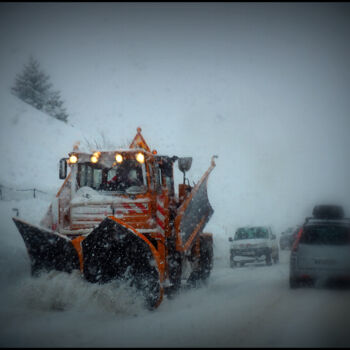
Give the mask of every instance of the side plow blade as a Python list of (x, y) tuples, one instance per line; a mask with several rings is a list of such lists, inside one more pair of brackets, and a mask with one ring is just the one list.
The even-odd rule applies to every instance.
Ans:
[(162, 284), (164, 273), (164, 268), (161, 264), (159, 254), (149, 240), (143, 235), (120, 220), (113, 217), (107, 217), (82, 241), (83, 259), (83, 272), (86, 279), (91, 282), (104, 283), (114, 280), (130, 281), (133, 286), (140, 290), (145, 298), (147, 306), (152, 309), (159, 305), (163, 296), (163, 289)]
[(207, 191), (207, 186), (209, 174), (215, 166), (214, 158), (218, 156), (212, 156), (211, 165), (193, 189), (191, 193), (178, 209), (178, 213), (175, 219), (175, 230), (177, 234), (177, 250), (182, 251), (189, 251), (196, 239), (202, 232), (204, 227), (211, 217), (214, 211), (209, 202)]
[(31, 263), (31, 270), (33, 275), (37, 275), (42, 271), (58, 270), (59, 271), (71, 273), (75, 269), (79, 269), (79, 258), (77, 253), (69, 239), (51, 231), (46, 230), (30, 224), (17, 218), (12, 218), (17, 227), (25, 243)]

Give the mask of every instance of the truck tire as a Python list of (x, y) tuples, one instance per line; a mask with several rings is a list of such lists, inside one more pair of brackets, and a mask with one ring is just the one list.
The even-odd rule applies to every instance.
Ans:
[(210, 274), (213, 264), (213, 250), (212, 239), (207, 237), (200, 236), (200, 251), (198, 259), (198, 264), (196, 268), (192, 271), (187, 281), (188, 285), (196, 288), (199, 284), (197, 283), (201, 281), (204, 282), (209, 278)]
[(173, 252), (169, 259), (168, 257), (169, 271), (169, 279), (171, 283), (172, 284), (170, 288), (168, 288), (168, 294), (171, 295), (175, 293), (179, 290), (181, 286), (182, 264), (183, 264), (181, 254), (178, 252)]
[(172, 297), (173, 295), (177, 293), (181, 286), (182, 269), (183, 259), (182, 255), (177, 251), (176, 252), (174, 248), (169, 255), (168, 257), (169, 275), (169, 280), (171, 284), (171, 286), (166, 288), (166, 292), (168, 296), (168, 297)]
[(268, 251), (266, 254), (266, 264), (270, 266), (271, 264), (272, 266), (271, 251)]
[(199, 262), (200, 268), (200, 279), (204, 281), (208, 279), (213, 266), (213, 248), (212, 241), (201, 236), (200, 239), (200, 264)]
[(301, 286), (300, 285), (300, 284), (296, 278), (292, 276), (290, 276), (289, 279), (289, 285), (290, 289), (295, 289)]
[(233, 258), (234, 257), (230, 258), (230, 267), (232, 268), (236, 267), (236, 263), (233, 259)]
[(230, 251), (230, 258), (229, 263), (231, 268), (237, 267), (236, 266), (236, 262), (234, 260), (234, 255), (232, 251)]

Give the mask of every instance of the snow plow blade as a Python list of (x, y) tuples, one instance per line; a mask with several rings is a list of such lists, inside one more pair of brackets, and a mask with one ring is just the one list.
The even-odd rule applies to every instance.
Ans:
[(211, 217), (214, 211), (209, 202), (207, 191), (207, 186), (209, 174), (215, 166), (214, 158), (218, 156), (212, 156), (211, 165), (186, 199), (182, 204), (178, 210), (178, 213), (175, 219), (175, 229), (177, 233), (177, 249), (180, 251), (188, 251), (192, 246), (196, 239), (202, 232), (204, 227)]
[(79, 258), (77, 252), (69, 239), (56, 233), (37, 227), (17, 218), (12, 218), (17, 227), (25, 243), (31, 263), (31, 269), (32, 275), (37, 275), (42, 271), (48, 272), (54, 270), (71, 273), (75, 269), (79, 269)]
[(125, 281), (136, 287), (143, 295), (147, 305), (151, 310), (159, 305), (163, 296), (163, 286), (162, 288), (163, 275), (158, 253), (150, 241), (143, 235), (133, 228), (122, 221), (112, 217), (107, 217), (82, 241), (83, 259), (83, 269), (84, 277), (89, 281), (95, 283), (105, 283), (115, 280)]

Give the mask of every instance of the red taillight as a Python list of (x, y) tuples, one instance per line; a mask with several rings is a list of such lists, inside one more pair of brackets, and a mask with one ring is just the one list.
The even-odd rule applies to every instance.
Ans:
[(312, 279), (310, 275), (306, 274), (304, 274), (299, 277), (299, 278), (303, 280), (311, 280)]
[(298, 248), (299, 243), (303, 230), (303, 228), (299, 228), (301, 229), (299, 230), (294, 242), (291, 250), (292, 252), (296, 252)]

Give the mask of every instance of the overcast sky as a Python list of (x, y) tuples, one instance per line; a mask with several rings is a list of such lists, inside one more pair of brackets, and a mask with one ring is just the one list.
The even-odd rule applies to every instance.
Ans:
[(141, 125), (148, 142), (164, 152), (194, 157), (193, 170), (197, 176), (204, 172), (212, 154), (219, 154), (218, 166), (212, 177), (212, 201), (217, 205), (224, 202), (228, 205), (219, 212), (226, 217), (230, 215), (230, 201), (245, 199), (245, 209), (255, 214), (264, 206), (266, 213), (286, 202), (285, 213), (293, 207), (323, 199), (350, 198), (349, 188), (350, 80), (350, 3), (206, 3), (0, 3), (0, 67), (2, 93), (12, 85), (16, 75), (32, 54), (49, 75), (55, 88), (60, 90), (70, 117), (70, 122), (83, 130), (103, 132), (111, 139), (133, 138), (137, 126)]

